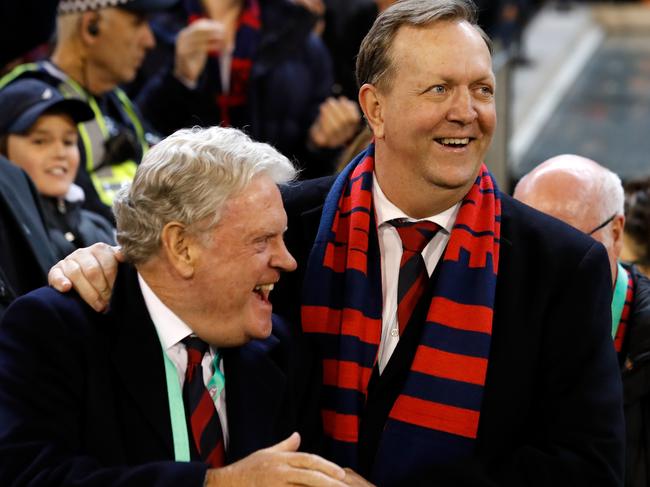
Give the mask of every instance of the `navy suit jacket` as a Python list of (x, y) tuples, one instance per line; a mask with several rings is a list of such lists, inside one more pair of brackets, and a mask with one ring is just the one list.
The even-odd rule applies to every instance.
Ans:
[[(9, 308), (0, 327), (0, 485), (27, 485), (202, 486), (207, 466), (198, 462), (175, 463), (162, 350), (153, 324), (146, 309), (133, 266), (122, 265), (119, 271), (109, 311), (104, 314), (94, 313), (75, 293), (61, 294), (49, 288), (41, 288), (17, 299)], [(239, 348), (223, 349), (229, 434), (228, 461), (233, 462), (253, 452), (282, 440), (299, 428), (296, 421), (297, 408), (293, 399), (292, 350), (284, 324), (274, 317), (274, 332), (268, 339), (249, 343)]]
[[(624, 428), (621, 381), (611, 337), (611, 275), (605, 251), (601, 244), (563, 223), (502, 194), (501, 240), (491, 349), (475, 453), (472, 458), (454, 465), (427, 465), (406, 469), (398, 462), (384, 468), (403, 469), (401, 485), (472, 486), (622, 486), (624, 457)], [(275, 311), (299, 323), (299, 299), (303, 272), (318, 228), (323, 202), (333, 179), (324, 178), (293, 185), (282, 190), (289, 221), (285, 242), (299, 264), (299, 271), (283, 277), (272, 295)], [(410, 438), (404, 446), (405, 451), (428, 448)]]

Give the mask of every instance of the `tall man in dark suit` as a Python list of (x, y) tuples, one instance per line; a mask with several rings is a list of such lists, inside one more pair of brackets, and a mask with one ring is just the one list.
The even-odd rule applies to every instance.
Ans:
[(215, 128), (178, 131), (147, 154), (130, 189), (125, 187), (114, 204), (119, 240), (128, 263), (121, 267), (107, 313), (98, 315), (75, 294), (62, 295), (50, 288), (42, 288), (17, 299), (9, 308), (0, 327), (0, 485), (158, 485), (286, 485), (343, 486), (344, 470), (317, 456), (296, 452), (300, 442), (298, 418), (296, 348), (290, 346), (284, 323), (272, 319), (269, 294), (283, 271), (292, 271), (296, 264), (283, 242), (286, 219), (277, 185), (293, 178), (296, 171), (289, 161), (268, 145), (256, 143), (235, 129)]
[[(494, 486), (617, 486), (623, 476), (623, 423), (620, 380), (610, 336), (611, 281), (604, 247), (575, 230), (501, 194), (482, 162), (493, 135), (496, 119), (490, 42), (476, 25), (474, 4), (465, 0), (402, 0), (381, 14), (362, 43), (357, 63), (360, 105), (374, 134), (374, 142), (335, 179), (310, 181), (288, 188), (283, 196), (290, 223), (285, 242), (297, 258), (299, 272), (280, 283), (273, 296), (275, 309), (300, 322), (322, 363), (322, 414), (325, 436), (324, 456), (356, 469), (377, 485)], [(109, 278), (103, 271), (112, 254), (96, 249), (62, 263), (50, 276), (57, 280), (63, 270), (96, 302)], [(85, 270), (77, 268), (81, 256)]]

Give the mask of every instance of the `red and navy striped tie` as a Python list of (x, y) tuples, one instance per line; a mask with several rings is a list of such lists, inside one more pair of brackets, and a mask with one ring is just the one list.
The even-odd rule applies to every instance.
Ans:
[(424, 260), (421, 253), (439, 229), (438, 225), (429, 221), (412, 222), (401, 220), (389, 221), (397, 230), (401, 240), (403, 249), (398, 280), (398, 320), (399, 332), (401, 336), (412, 314), (426, 287), (428, 276)]
[(182, 340), (186, 347), (188, 357), (188, 361), (183, 389), (183, 398), (189, 425), (197, 452), (202, 461), (212, 467), (222, 467), (225, 463), (225, 453), (222, 428), (215, 405), (204, 383), (201, 362), (208, 348), (207, 344), (199, 338), (194, 336), (189, 336)]

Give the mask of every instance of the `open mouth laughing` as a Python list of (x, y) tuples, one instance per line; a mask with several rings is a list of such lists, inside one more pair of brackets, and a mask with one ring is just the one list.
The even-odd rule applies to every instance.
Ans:
[(446, 148), (453, 149), (461, 149), (465, 148), (475, 139), (471, 137), (457, 138), (444, 137), (442, 138), (434, 138), (435, 142), (441, 145)]
[(274, 287), (273, 282), (268, 284), (263, 284), (255, 286), (253, 290), (254, 293), (258, 294), (261, 300), (268, 303), (269, 301), (269, 296)]

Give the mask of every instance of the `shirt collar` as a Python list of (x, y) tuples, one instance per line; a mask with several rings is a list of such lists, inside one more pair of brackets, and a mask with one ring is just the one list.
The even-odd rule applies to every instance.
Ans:
[(169, 349), (178, 343), (183, 339), (193, 333), (189, 326), (161, 301), (151, 289), (138, 272), (138, 278), (142, 294), (148, 311), (157, 331), (160, 340), (165, 350)]
[[(383, 192), (377, 180), (375, 173), (373, 171), (373, 179), (372, 194), (377, 224), (378, 227), (385, 224), (394, 219), (406, 219), (410, 221), (417, 221), (407, 215), (387, 198)], [(440, 213), (420, 219), (430, 221), (437, 224), (445, 233), (450, 234), (453, 228), (461, 203), (459, 202)]]

